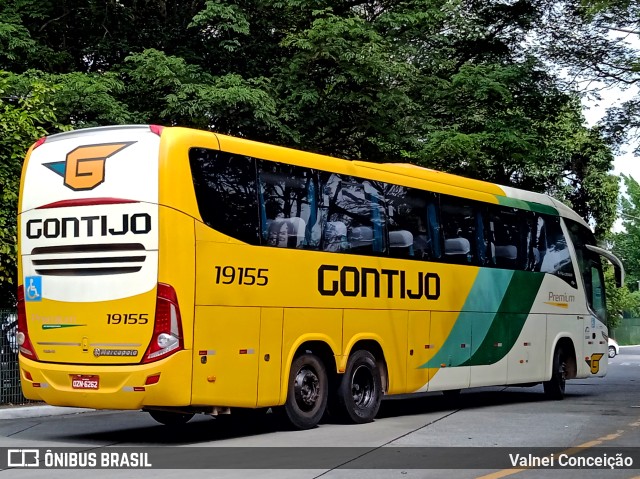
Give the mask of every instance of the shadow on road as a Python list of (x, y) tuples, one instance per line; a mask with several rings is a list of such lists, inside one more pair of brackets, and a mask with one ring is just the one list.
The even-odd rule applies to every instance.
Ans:
[[(114, 445), (126, 444), (151, 445), (191, 445), (266, 434), (287, 430), (286, 424), (279, 415), (269, 411), (262, 416), (250, 420), (229, 415), (213, 417), (198, 415), (187, 424), (180, 426), (164, 426), (153, 423), (151, 418), (142, 412), (139, 417), (128, 412), (132, 419), (131, 427), (86, 433), (55, 434), (50, 437), (61, 441), (78, 441)], [(526, 388), (492, 388), (492, 390), (480, 389), (465, 391), (456, 397), (445, 396), (440, 393), (431, 393), (426, 395), (396, 398), (383, 401), (379, 414), (378, 419), (460, 410), (515, 404), (543, 402), (547, 400), (540, 389)], [(330, 424), (334, 423), (329, 416), (322, 424)], [(578, 397), (583, 395), (573, 392), (567, 397)], [(103, 423), (103, 416), (99, 421)]]

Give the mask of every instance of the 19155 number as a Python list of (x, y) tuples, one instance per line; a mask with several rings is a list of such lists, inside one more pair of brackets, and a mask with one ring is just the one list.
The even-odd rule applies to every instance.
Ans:
[(148, 323), (148, 313), (117, 313), (111, 314), (107, 313), (107, 324), (114, 324), (112, 325), (120, 324), (129, 325), (138, 324), (142, 325)]
[(250, 285), (263, 286), (268, 285), (268, 269), (264, 268), (243, 267), (225, 266), (215, 266), (216, 274), (216, 284), (234, 284), (252, 286)]

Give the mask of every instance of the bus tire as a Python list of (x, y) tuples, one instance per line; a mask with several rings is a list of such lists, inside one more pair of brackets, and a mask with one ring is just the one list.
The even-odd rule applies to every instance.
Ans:
[(382, 397), (382, 384), (380, 374), (375, 358), (369, 351), (359, 350), (352, 354), (348, 361), (347, 366), (338, 386), (336, 402), (339, 416), (353, 423), (360, 424), (373, 421), (379, 410)]
[(169, 426), (176, 426), (185, 424), (195, 415), (192, 413), (183, 413), (166, 411), (156, 410), (147, 411), (154, 420), (161, 424)]
[(316, 355), (306, 353), (295, 358), (292, 363), (290, 372), (287, 398), (283, 411), (290, 424), (296, 429), (303, 430), (315, 427), (324, 415), (327, 406), (328, 390), (328, 380), (325, 366)]
[(543, 383), (545, 395), (550, 399), (556, 400), (560, 400), (564, 398), (565, 394), (566, 381), (567, 361), (566, 355), (562, 347), (558, 346), (555, 350), (553, 359), (552, 370), (552, 375), (550, 380)]

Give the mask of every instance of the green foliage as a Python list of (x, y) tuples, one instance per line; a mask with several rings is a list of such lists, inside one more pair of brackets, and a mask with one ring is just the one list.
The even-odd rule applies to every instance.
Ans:
[[(3, 107), (23, 112), (22, 121), (33, 125), (33, 132), (7, 113), (3, 148), (14, 147), (10, 155), (2, 150), (3, 185), (7, 211), (14, 207), (20, 161), (29, 143), (46, 131), (52, 134), (67, 125), (75, 128), (108, 124), (143, 123), (189, 126), (345, 157), (385, 162), (408, 162), (558, 196), (594, 224), (597, 234), (602, 238), (614, 220), (618, 183), (609, 173), (613, 157), (611, 145), (624, 136), (627, 124), (617, 122), (607, 129), (588, 129), (584, 124), (578, 94), (549, 68), (549, 57), (564, 66), (615, 54), (598, 46), (599, 32), (582, 45), (575, 35), (589, 22), (579, 0), (496, 1), (492, 0), (351, 0), (233, 0), (150, 0), (142, 2), (79, 0), (52, 2), (37, 0), (5, 0), (0, 6), (0, 67), (13, 73), (4, 79)], [(10, 232), (0, 243), (8, 262), (15, 248)], [(2, 213), (6, 225), (13, 221), (11, 214)], [(602, 13), (595, 14), (592, 21), (601, 21)], [(20, 140), (14, 138), (12, 129), (18, 129)], [(40, 104), (19, 103), (38, 100)], [(550, 14), (560, 11), (560, 19)]]
[(626, 279), (626, 283), (630, 290), (639, 290), (640, 271), (640, 186), (636, 180), (631, 176), (621, 175), (625, 185), (626, 194), (621, 198), (620, 207), (622, 224), (624, 231), (613, 234), (611, 238), (613, 252), (621, 259), (625, 267)]
[(21, 167), (25, 152), (34, 141), (47, 134), (43, 125), (56, 124), (53, 106), (46, 100), (53, 92), (52, 88), (41, 82), (35, 81), (29, 85), (29, 95), (16, 96), (9, 93), (12, 75), (5, 72), (0, 72), (0, 307), (14, 306), (15, 302), (16, 272), (16, 245), (17, 231), (16, 218)]
[(626, 285), (621, 288), (616, 288), (614, 273), (613, 268), (608, 265), (605, 268), (605, 289), (607, 294), (606, 298), (607, 304), (607, 321), (609, 329), (615, 329), (621, 322), (624, 316), (638, 317), (640, 314), (640, 292), (637, 288), (632, 291)]
[(135, 108), (135, 116), (145, 122), (187, 126), (239, 134), (282, 128), (277, 116), (275, 100), (269, 94), (269, 80), (265, 78), (253, 78), (246, 80), (236, 74), (217, 76), (210, 75), (197, 66), (188, 64), (181, 58), (168, 56), (158, 50), (148, 50), (127, 57), (121, 71), (128, 84), (124, 95), (129, 106)]
[[(640, 235), (640, 186), (636, 180), (630, 176), (621, 175), (625, 186), (625, 195), (621, 197), (620, 206), (620, 214), (624, 231), (611, 234), (609, 239), (614, 253), (622, 260), (625, 270), (625, 286), (619, 290), (607, 289), (607, 301), (612, 305), (608, 309), (617, 311), (615, 317), (630, 316), (640, 316), (640, 243), (638, 239)], [(609, 283), (614, 284), (612, 275), (606, 278)]]
[(30, 94), (31, 85), (35, 82), (48, 86), (46, 99), (55, 108), (56, 116), (60, 123), (70, 125), (74, 128), (92, 127), (107, 124), (118, 124), (136, 121), (135, 116), (124, 103), (118, 100), (118, 96), (122, 94), (125, 88), (123, 82), (117, 74), (108, 72), (103, 74), (74, 72), (63, 74), (50, 74), (35, 70), (30, 70), (20, 75), (14, 75), (10, 84), (12, 95), (25, 96)]

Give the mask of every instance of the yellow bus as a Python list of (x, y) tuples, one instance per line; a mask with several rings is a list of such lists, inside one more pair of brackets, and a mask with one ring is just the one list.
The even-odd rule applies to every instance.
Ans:
[(37, 141), (27, 153), (21, 180), (19, 207), (19, 336), (21, 381), (25, 397), (54, 405), (148, 411), (155, 420), (169, 425), (188, 421), (195, 413), (215, 414), (272, 408), (300, 430), (316, 426), (326, 411), (351, 423), (372, 422), (385, 395), (440, 391), (455, 393), (472, 386), (542, 384), (549, 397), (563, 398), (567, 379), (603, 376), (607, 368), (607, 339), (602, 257), (614, 264), (620, 282), (623, 272), (619, 259), (597, 246), (589, 226), (573, 211), (551, 197), (404, 164), (379, 164), (338, 159), (193, 129), (140, 125), (92, 128), (53, 135)]

